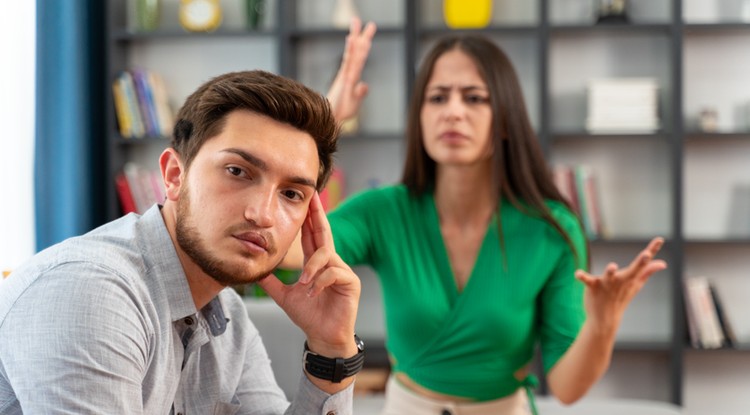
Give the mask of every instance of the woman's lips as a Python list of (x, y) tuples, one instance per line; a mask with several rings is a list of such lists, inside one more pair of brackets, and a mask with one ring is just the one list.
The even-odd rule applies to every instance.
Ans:
[(469, 138), (465, 135), (455, 131), (448, 131), (443, 133), (439, 135), (440, 140), (452, 143), (456, 143), (464, 141), (468, 139)]

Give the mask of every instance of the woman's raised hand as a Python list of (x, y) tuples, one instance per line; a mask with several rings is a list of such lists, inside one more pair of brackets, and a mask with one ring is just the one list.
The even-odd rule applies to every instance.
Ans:
[(371, 47), (373, 37), (376, 31), (376, 25), (372, 22), (368, 22), (363, 29), (359, 18), (353, 18), (350, 26), (350, 30), (348, 34), (340, 68), (328, 92), (327, 97), (331, 104), (335, 118), (340, 123), (356, 115), (362, 102), (368, 91), (368, 85), (361, 80), (361, 75)]

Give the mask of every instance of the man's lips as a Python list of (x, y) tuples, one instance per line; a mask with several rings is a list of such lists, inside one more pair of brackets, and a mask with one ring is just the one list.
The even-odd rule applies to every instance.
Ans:
[(264, 252), (269, 250), (269, 244), (266, 238), (262, 235), (257, 233), (251, 232), (245, 232), (247, 233), (237, 234), (234, 236), (241, 241), (252, 251), (259, 252)]

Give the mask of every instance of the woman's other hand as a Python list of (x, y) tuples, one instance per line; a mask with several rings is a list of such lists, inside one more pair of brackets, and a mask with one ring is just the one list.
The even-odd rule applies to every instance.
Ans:
[(601, 276), (595, 276), (581, 270), (576, 271), (576, 277), (586, 285), (585, 296), (585, 307), (587, 315), (587, 319), (597, 327), (607, 330), (611, 329), (616, 330), (619, 325), (622, 316), (629, 303), (642, 288), (653, 274), (667, 268), (667, 263), (662, 260), (654, 259), (664, 243), (663, 238), (657, 237), (652, 240), (644, 250), (639, 253), (627, 267), (619, 269), (617, 264), (609, 263)]

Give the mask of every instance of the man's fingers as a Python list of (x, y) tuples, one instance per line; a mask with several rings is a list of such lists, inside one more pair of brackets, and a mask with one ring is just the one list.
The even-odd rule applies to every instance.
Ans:
[(319, 196), (318, 192), (315, 192), (312, 197), (308, 209), (308, 214), (303, 224), (301, 231), (301, 242), (305, 258), (309, 258), (312, 255), (321, 247), (328, 247), (333, 251), (333, 240), (326, 214)]
[(357, 278), (351, 270), (337, 267), (329, 267), (316, 275), (308, 289), (307, 296), (312, 297), (317, 296), (326, 289), (330, 287), (334, 287), (338, 286), (342, 287), (353, 284), (358, 282)]
[(324, 247), (328, 248), (332, 251), (334, 251), (334, 244), (332, 234), (330, 230), (330, 226), (326, 216), (326, 213), (322, 205), (318, 192), (315, 192), (311, 200), (309, 208), (310, 230), (314, 245), (316, 250)]
[(302, 271), (299, 278), (299, 282), (306, 284), (310, 282), (319, 272), (328, 266), (331, 258), (330, 252), (326, 248), (322, 248), (315, 251), (312, 255), (308, 257), (306, 262), (303, 267)]
[(283, 291), (285, 287), (284, 283), (279, 280), (274, 274), (269, 274), (268, 276), (261, 280), (256, 283), (278, 304), (281, 305), (280, 301), (282, 301), (283, 297)]
[(313, 255), (316, 249), (312, 231), (312, 227), (309, 208), (308, 209), (308, 215), (305, 219), (302, 226), (301, 231), (301, 244), (304, 258), (303, 261), (305, 261), (312, 255)]

